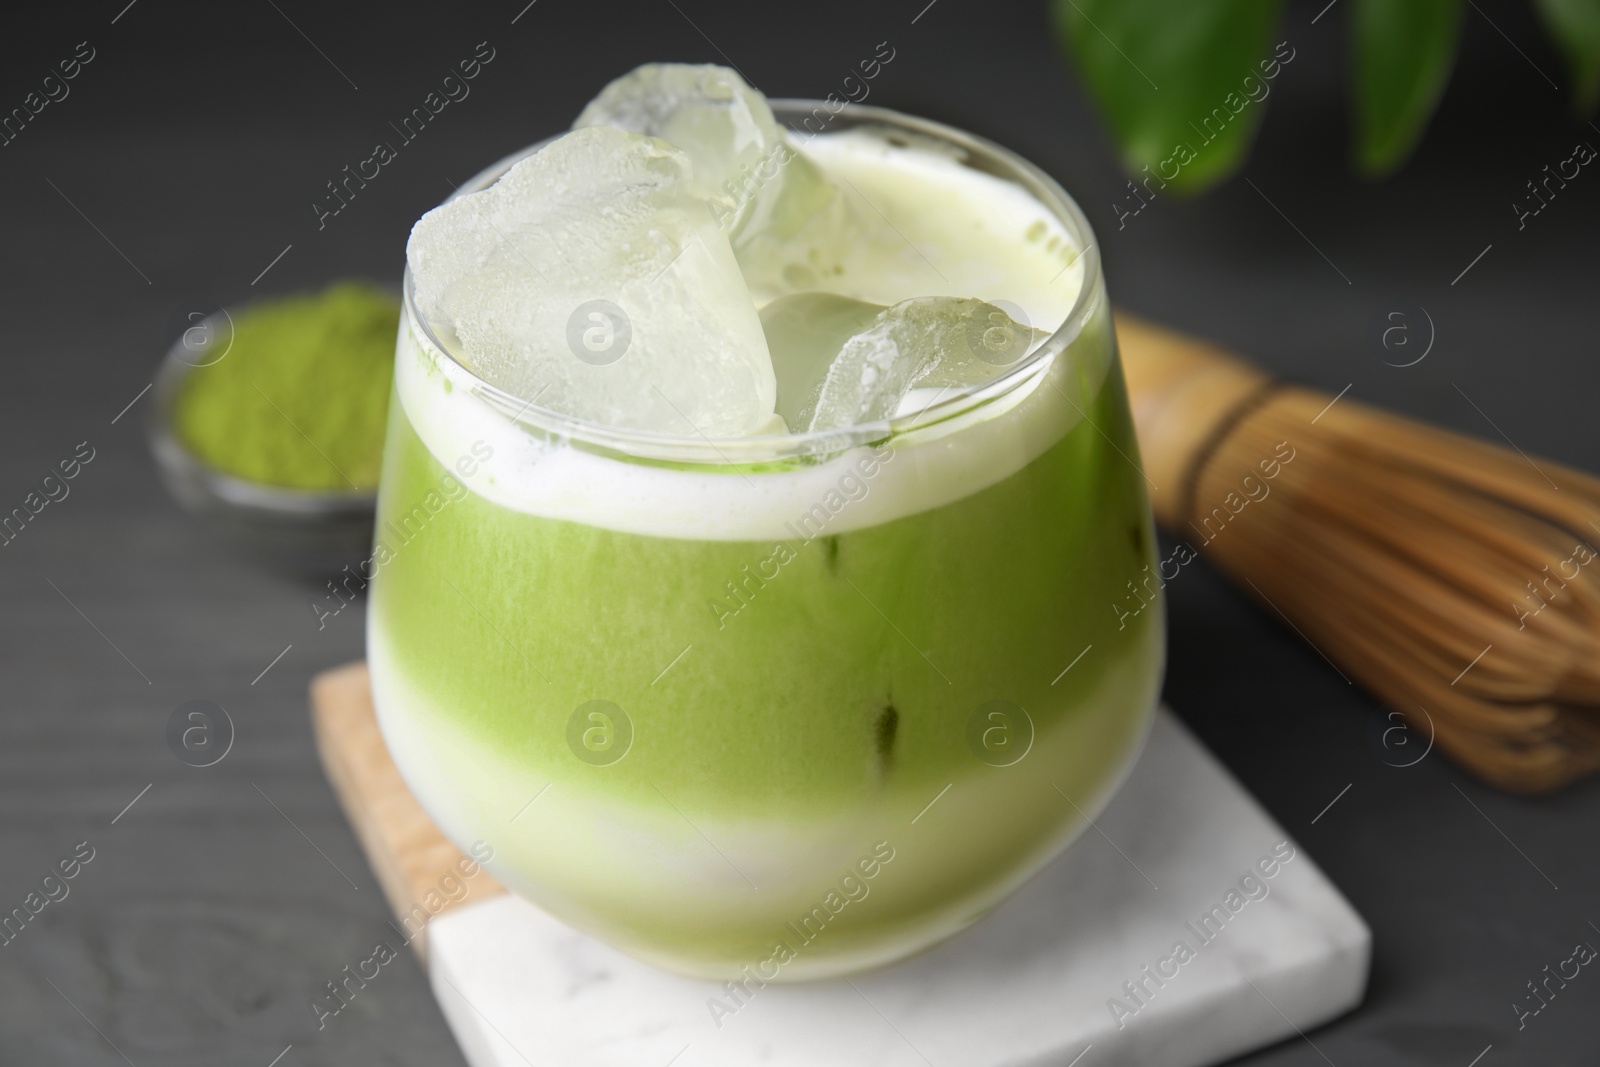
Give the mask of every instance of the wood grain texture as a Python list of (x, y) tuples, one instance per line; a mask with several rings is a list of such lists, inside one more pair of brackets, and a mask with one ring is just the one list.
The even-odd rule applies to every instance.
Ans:
[[(432, 917), (469, 900), (478, 900), (506, 891), (483, 870), (472, 876), (470, 894), (457, 901), (440, 892), (441, 882), (469, 859), (443, 835), (409, 790), (389, 754), (377, 722), (370, 689), (368, 668), (363, 660), (317, 674), (311, 684), (311, 707), (317, 746), (328, 777), (397, 918), (403, 920), (422, 906)], [(412, 947), (426, 960), (426, 922), (405, 929)]]

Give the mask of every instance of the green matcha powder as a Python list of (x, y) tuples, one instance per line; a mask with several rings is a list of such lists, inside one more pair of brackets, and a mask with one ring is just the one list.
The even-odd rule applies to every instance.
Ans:
[[(209, 467), (251, 482), (298, 489), (344, 491), (373, 488), (378, 480), (399, 315), (397, 299), (367, 282), (340, 282), (318, 294), (289, 297), (252, 306), (235, 317), (232, 344), (223, 359), (188, 373), (175, 399), (174, 430), (183, 445)], [(226, 346), (226, 337), (216, 337), (213, 343)]]

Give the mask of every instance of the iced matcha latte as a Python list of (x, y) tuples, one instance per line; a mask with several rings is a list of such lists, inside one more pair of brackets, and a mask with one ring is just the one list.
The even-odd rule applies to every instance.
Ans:
[(1162, 614), (1116, 610), (1152, 562), (1153, 536), (1092, 232), (1060, 187), (1019, 158), (956, 131), (875, 109), (768, 103), (726, 69), (646, 66), (607, 87), (567, 134), (490, 169), (414, 227), (382, 481), (369, 644), (375, 698), (390, 751), (419, 799), (458, 844), (487, 843), (495, 876), (559, 918), (645, 960), (687, 973), (765, 982), (829, 976), (897, 959), (957, 931), (997, 904), (1084, 829), (1133, 759), (1160, 686)]

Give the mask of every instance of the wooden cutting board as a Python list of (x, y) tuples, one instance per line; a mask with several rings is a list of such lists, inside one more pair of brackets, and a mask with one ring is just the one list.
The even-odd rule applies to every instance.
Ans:
[[(772, 1067), (993, 1067), (1021, 1062), (1188, 1067), (1212, 1063), (1305, 1031), (1355, 1006), (1364, 992), (1370, 949), (1369, 929), (1311, 861), (1168, 712), (1159, 712), (1139, 763), (1091, 831), (988, 917), (957, 937), (900, 964), (839, 981), (765, 987), (733, 1006), (724, 987), (657, 971), (564, 926), (498, 884), (449, 843), (410, 793), (390, 759), (375, 718), (365, 663), (355, 663), (319, 675), (311, 686), (313, 721), (324, 765), (408, 942), (421, 956), (442, 1009), (471, 1067), (650, 1067), (744, 1067), (759, 1061)], [(1274, 850), (1294, 854), (1246, 900), (1234, 890)], [(1176, 972), (1158, 986), (1147, 971), (1165, 967)], [(1175, 944), (1188, 944), (1193, 956), (1176, 963)]]

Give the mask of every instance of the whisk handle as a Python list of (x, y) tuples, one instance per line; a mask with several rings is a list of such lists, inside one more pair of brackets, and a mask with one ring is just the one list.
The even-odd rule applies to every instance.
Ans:
[(1221, 434), (1275, 384), (1267, 374), (1217, 347), (1119, 311), (1115, 313), (1115, 325), (1144, 467), (1151, 486), (1151, 502), (1157, 521), (1169, 529), (1180, 527), (1187, 518), (1195, 475)]

